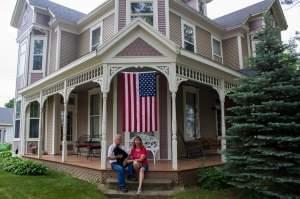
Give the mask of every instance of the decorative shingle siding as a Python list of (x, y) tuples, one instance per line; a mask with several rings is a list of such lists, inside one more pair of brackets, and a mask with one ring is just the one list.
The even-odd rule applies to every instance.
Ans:
[(21, 24), (20, 25), (18, 29), (18, 34), (17, 32), (18, 37), (22, 35), (32, 24), (33, 15), (33, 11), (30, 6), (27, 6), (27, 7), (22, 18)]
[(211, 33), (198, 27), (196, 29), (196, 33), (197, 49), (197, 53), (203, 56), (211, 59), (212, 58), (212, 54), (211, 37)]
[(182, 46), (181, 31), (181, 18), (178, 16), (170, 12), (170, 39), (176, 43), (177, 45)]
[(48, 24), (50, 20), (50, 16), (39, 13), (37, 13), (36, 16), (36, 23), (41, 24), (39, 25), (49, 26), (49, 24)]
[(118, 30), (120, 30), (126, 26), (126, 0), (119, 0), (119, 13), (118, 26)]
[(255, 31), (261, 28), (262, 28), (263, 24), (263, 19), (260, 18), (249, 22), (250, 33), (251, 31)]
[(114, 33), (114, 23), (115, 15), (113, 14), (109, 16), (103, 20), (103, 43), (107, 42), (109, 40), (113, 37)]
[(239, 69), (239, 64), (238, 49), (237, 38), (235, 37), (225, 40), (223, 40), (223, 49), (224, 65), (234, 68)]
[(166, 35), (166, 12), (165, 7), (166, 5), (165, 0), (158, 0), (158, 28), (161, 33), (165, 35)]
[(77, 57), (80, 57), (90, 52), (90, 29), (87, 30), (79, 35), (78, 38), (78, 50)]
[(134, 41), (118, 54), (117, 56), (161, 56), (162, 54), (157, 50), (147, 43), (142, 39), (140, 38), (138, 38)]
[(55, 72), (56, 66), (56, 57), (57, 41), (57, 32), (54, 31), (54, 30), (51, 32), (50, 47), (51, 45), (50, 50), (50, 55), (49, 64), (48, 68), (49, 67), (47, 71), (48, 71), (47, 74), (51, 74), (51, 73)]
[(67, 32), (63, 31), (61, 33), (61, 42), (60, 61), (60, 66), (61, 68), (65, 66), (73, 61), (77, 58), (77, 35)]
[(31, 73), (31, 84), (43, 78), (43, 73)]

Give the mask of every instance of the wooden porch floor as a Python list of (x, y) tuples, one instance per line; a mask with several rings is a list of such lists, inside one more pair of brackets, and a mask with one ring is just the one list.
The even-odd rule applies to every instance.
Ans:
[[(181, 171), (190, 170), (212, 166), (222, 165), (221, 157), (218, 155), (214, 156), (203, 157), (199, 159), (187, 160), (178, 160), (178, 170)], [(85, 156), (69, 155), (66, 160), (63, 164), (73, 165), (76, 166), (98, 170), (103, 170), (101, 169), (100, 168), (100, 158), (95, 158), (95, 157), (87, 159)], [(172, 162), (168, 160), (157, 160), (155, 165), (154, 165), (152, 160), (149, 160), (149, 170), (152, 171), (175, 171), (173, 170), (172, 169)], [(61, 160), (61, 155), (43, 155), (41, 159), (42, 160), (52, 162), (62, 163)], [(27, 155), (23, 156), (32, 159), (37, 159), (39, 158), (35, 155)], [(110, 167), (109, 162), (107, 165), (107, 170), (111, 170)]]

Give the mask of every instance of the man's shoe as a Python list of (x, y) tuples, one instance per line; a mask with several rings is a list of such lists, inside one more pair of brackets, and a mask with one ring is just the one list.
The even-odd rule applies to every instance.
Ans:
[(125, 193), (129, 192), (127, 191), (129, 190), (125, 187), (120, 187), (120, 192)]

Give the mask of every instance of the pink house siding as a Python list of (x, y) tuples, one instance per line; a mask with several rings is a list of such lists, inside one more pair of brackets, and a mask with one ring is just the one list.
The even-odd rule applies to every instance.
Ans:
[(162, 34), (166, 35), (166, 16), (165, 5), (166, 7), (165, 3), (165, 0), (158, 0), (158, 28), (159, 30)]
[(133, 42), (117, 55), (118, 56), (161, 56), (162, 54), (150, 45), (143, 40), (144, 39), (138, 38)]
[(43, 78), (43, 73), (31, 73), (31, 84)]
[(118, 30), (120, 30), (126, 26), (126, 0), (119, 0), (119, 13), (118, 26)]

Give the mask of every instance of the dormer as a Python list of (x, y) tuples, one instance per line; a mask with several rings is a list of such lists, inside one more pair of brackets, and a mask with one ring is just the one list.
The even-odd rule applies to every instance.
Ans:
[(207, 16), (207, 4), (211, 2), (213, 0), (183, 0), (185, 3), (191, 7), (196, 10), (200, 13), (206, 16)]

